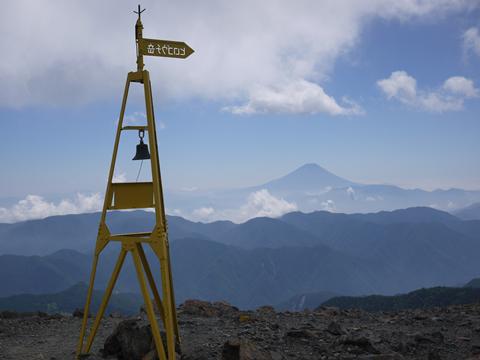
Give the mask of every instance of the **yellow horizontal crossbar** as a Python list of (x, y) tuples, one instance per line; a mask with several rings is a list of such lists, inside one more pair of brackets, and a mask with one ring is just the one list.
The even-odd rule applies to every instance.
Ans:
[(120, 234), (110, 235), (108, 239), (113, 241), (130, 242), (150, 242), (150, 240), (151, 232), (141, 232), (137, 233), (130, 233)]
[(126, 126), (122, 127), (122, 130), (141, 130), (148, 131), (148, 126)]

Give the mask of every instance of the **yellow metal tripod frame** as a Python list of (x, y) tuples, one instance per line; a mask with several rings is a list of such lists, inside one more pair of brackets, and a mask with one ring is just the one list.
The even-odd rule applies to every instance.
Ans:
[[(152, 94), (149, 72), (143, 69), (143, 62), (137, 71), (128, 73), (118, 124), (104, 203), (99, 227), (83, 318), (77, 350), (77, 359), (90, 352), (92, 345), (126, 256), (130, 252), (132, 256), (141, 291), (144, 299), (146, 312), (149, 320), (156, 349), (160, 360), (175, 360), (175, 345), (180, 343), (172, 278), (167, 231), (167, 223), (165, 213), (158, 152)], [(151, 165), (152, 183), (112, 183), (121, 133), (129, 130), (143, 130), (148, 132), (148, 140), (151, 156), (150, 161)], [(155, 209), (156, 224), (152, 232), (145, 233), (111, 234), (106, 222), (106, 215), (109, 210), (129, 209), (143, 207), (150, 207)], [(84, 345), (90, 307), (97, 267), (101, 253), (110, 241), (116, 241), (121, 243), (120, 253), (87, 339), (86, 345)], [(143, 84), (145, 98), (147, 126), (123, 126), (124, 117), (129, 90), (131, 82)], [(143, 244), (148, 244), (159, 260), (160, 266), (163, 297), (161, 298), (155, 283), (154, 278), (143, 249)], [(163, 324), (166, 336), (166, 350), (162, 340), (159, 326), (155, 314), (149, 289), (153, 293), (153, 298)]]

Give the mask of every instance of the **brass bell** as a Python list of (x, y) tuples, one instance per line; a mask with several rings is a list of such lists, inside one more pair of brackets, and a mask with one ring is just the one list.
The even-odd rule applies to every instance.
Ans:
[(144, 130), (139, 130), (139, 134), (140, 142), (136, 147), (136, 153), (133, 159), (131, 160), (145, 160), (150, 159), (150, 154), (148, 148), (148, 147), (143, 141), (144, 134)]

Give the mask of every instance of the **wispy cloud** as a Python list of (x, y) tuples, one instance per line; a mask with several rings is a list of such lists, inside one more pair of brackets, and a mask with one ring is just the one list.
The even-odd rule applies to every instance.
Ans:
[(192, 187), (183, 187), (179, 189), (180, 191), (185, 192), (194, 192), (198, 190), (198, 187), (194, 186), (190, 186)]
[(146, 114), (143, 112), (139, 111), (135, 111), (135, 112), (125, 115), (124, 121), (123, 125), (136, 125), (145, 124), (146, 122)]
[(332, 212), (335, 212), (336, 208), (335, 202), (332, 200), (326, 200), (321, 203), (321, 210)]
[(472, 52), (478, 56), (480, 57), (480, 34), (479, 29), (475, 27), (470, 27), (463, 35), (463, 44), (464, 50), (466, 54)]
[(349, 187), (348, 187), (346, 191), (349, 196), (352, 200), (355, 200), (355, 191), (351, 186)]
[(479, 96), (479, 90), (475, 88), (472, 80), (459, 76), (450, 77), (444, 82), (442, 86), (434, 90), (422, 90), (417, 88), (417, 82), (415, 78), (410, 75), (405, 71), (395, 71), (391, 73), (390, 77), (377, 81), (377, 84), (388, 99), (395, 99), (406, 105), (431, 112), (435, 112), (440, 113), (450, 111), (458, 111), (463, 109), (465, 99), (473, 98)]
[(122, 172), (123, 173), (115, 174), (113, 177), (112, 182), (115, 183), (122, 183), (127, 181), (126, 173)]
[(89, 194), (83, 194), (79, 193), (72, 199), (64, 199), (57, 203), (47, 201), (42, 196), (34, 195), (29, 195), (12, 206), (8, 208), (0, 207), (0, 222), (9, 223), (33, 219), (41, 219), (49, 216), (60, 215), (85, 213), (99, 211), (104, 202), (99, 193)]
[[(144, 112), (140, 111), (136, 111), (132, 113), (125, 115), (124, 121), (123, 124), (124, 126), (129, 125), (146, 125), (147, 123), (146, 115)], [(166, 123), (160, 120), (157, 120), (158, 127), (161, 131), (162, 130), (166, 128)]]

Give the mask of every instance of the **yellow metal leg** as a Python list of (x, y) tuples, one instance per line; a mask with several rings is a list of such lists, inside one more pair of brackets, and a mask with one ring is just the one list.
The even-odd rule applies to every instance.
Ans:
[(172, 314), (173, 312), (172, 320), (176, 337), (176, 341), (177, 341), (179, 345), (181, 341), (180, 338), (177, 319), (176, 309), (176, 305), (174, 293), (172, 274), (171, 267), (170, 256), (170, 252), (168, 248), (167, 249), (167, 257), (169, 272), (169, 276), (171, 287), (170, 296), (172, 307)]
[(93, 261), (88, 290), (87, 293), (87, 297), (84, 309), (84, 313), (82, 323), (80, 334), (80, 337), (77, 349), (77, 359), (82, 351), (86, 327), (88, 321), (88, 317), (92, 294), (95, 280), (96, 270), (98, 264), (98, 260), (99, 256), (95, 254)]
[(144, 269), (151, 289), (157, 306), (159, 310), (162, 320), (165, 324), (165, 317), (164, 308), (157, 288), (149, 265), (145, 255), (144, 250), (141, 244), (136, 244), (138, 252)]
[(172, 304), (171, 293), (171, 288), (169, 280), (170, 277), (168, 273), (169, 273), (168, 265), (165, 265), (162, 274), (162, 283), (166, 282), (164, 289), (164, 297), (167, 301), (166, 307), (168, 308), (168, 313), (166, 325), (167, 341), (167, 346), (169, 354), (173, 354), (173, 357), (169, 357), (169, 360), (175, 360), (175, 339), (173, 319), (174, 314), (173, 309), (174, 305)]
[(118, 258), (113, 272), (103, 297), (102, 302), (96, 316), (91, 332), (90, 332), (85, 351), (85, 354), (89, 352), (93, 343), (93, 341), (106, 308), (119, 274), (127, 253), (127, 251), (122, 247), (121, 251)]
[[(172, 290), (170, 280), (168, 259), (166, 255), (166, 245), (163, 241), (158, 244), (151, 244), (152, 248), (159, 258), (160, 262), (162, 282), (163, 295), (163, 299), (165, 314), (165, 320), (164, 324), (167, 337), (167, 347), (169, 355), (168, 360), (175, 360), (175, 338), (173, 320), (173, 315), (172, 306), (173, 308), (171, 293)], [(174, 356), (170, 357), (171, 353)]]
[[(150, 294), (147, 288), (143, 272), (141, 259), (139, 253), (137, 246), (132, 251), (132, 255), (136, 270), (138, 279), (145, 303), (145, 306), (150, 323), (152, 332), (158, 356), (160, 360), (167, 360), (161, 337), (160, 332), (153, 308), (152, 303), (150, 298)], [(175, 355), (175, 349), (173, 349), (173, 356), (170, 352), (170, 349), (168, 349), (169, 355), (168, 360), (174, 359)]]

